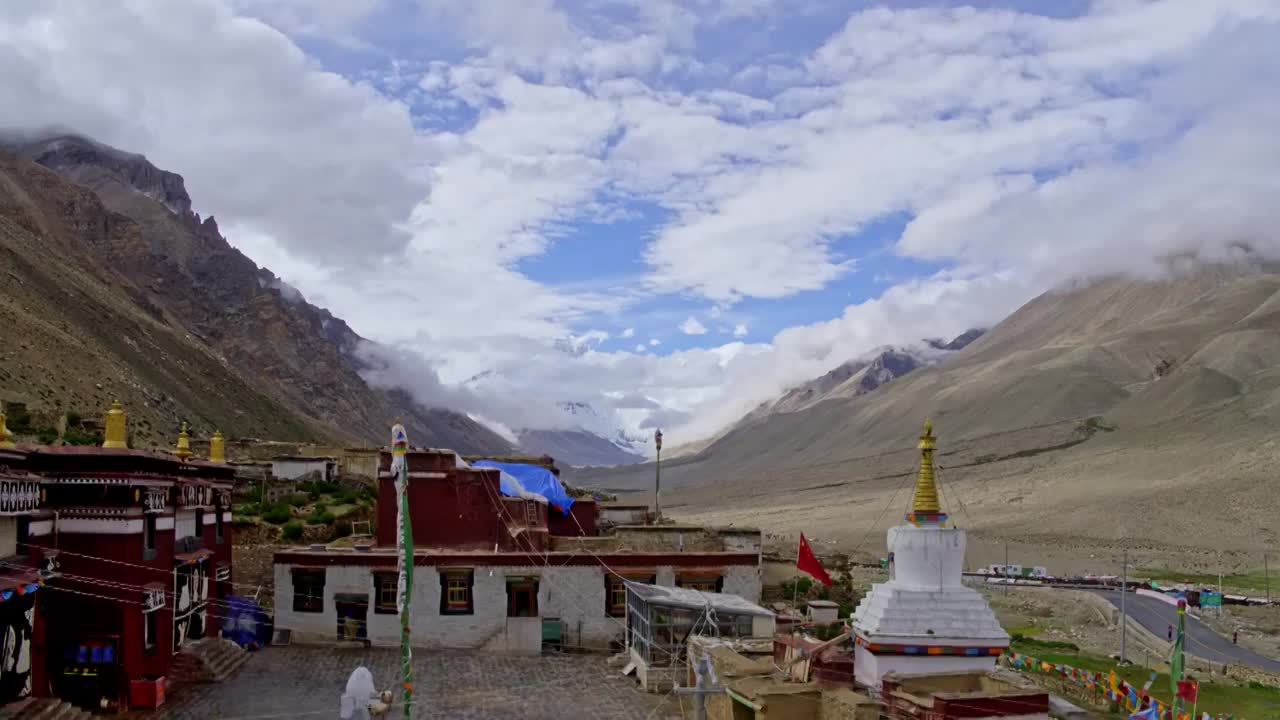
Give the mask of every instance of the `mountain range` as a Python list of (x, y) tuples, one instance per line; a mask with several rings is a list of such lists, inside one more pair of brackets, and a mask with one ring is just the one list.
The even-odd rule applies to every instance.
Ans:
[(358, 350), (365, 341), (339, 318), (315, 306), (265, 268), (261, 268), (225, 241), (214, 218), (196, 215), (181, 176), (155, 167), (144, 156), (123, 152), (80, 136), (61, 134), (33, 139), (8, 139), (0, 149), (0, 266), (7, 290), (0, 294), (0, 341), (7, 350), (0, 360), (0, 391), (6, 401), (23, 401), (35, 417), (72, 413), (89, 416), (102, 412), (116, 398), (129, 410), (136, 446), (171, 445), (181, 422), (189, 422), (198, 437), (218, 428), (238, 436), (331, 443), (383, 443), (395, 418), (402, 418), (414, 443), (474, 453), (509, 452), (510, 442), (462, 413), (419, 405), (404, 392), (371, 386), (361, 375), (371, 368)]
[[(864, 368), (855, 363), (791, 391), (738, 423), (696, 452), (663, 464), (664, 507), (695, 520), (759, 523), (767, 517), (776, 530), (802, 530), (852, 551), (876, 550), (878, 529), (900, 522), (919, 454), (913, 449), (924, 418), (931, 417), (940, 442), (939, 472), (952, 518), (982, 532), (970, 538), (973, 560), (1000, 560), (999, 541), (1012, 541), (1016, 562), (1080, 567), (1116, 556), (1122, 547), (1153, 562), (1261, 565), (1261, 551), (1278, 540), (1280, 503), (1272, 489), (1280, 414), (1280, 274), (1273, 265), (1256, 261), (1246, 266), (1197, 265), (1159, 279), (1107, 276), (1044, 293), (954, 353), (867, 392), (856, 392)], [(575, 481), (596, 488), (649, 493), (654, 468), (645, 465), (575, 474)]]

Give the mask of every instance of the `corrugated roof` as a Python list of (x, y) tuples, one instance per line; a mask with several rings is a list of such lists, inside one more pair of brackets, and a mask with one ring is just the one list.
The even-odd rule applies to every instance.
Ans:
[(630, 581), (626, 581), (627, 586), (648, 602), (656, 604), (698, 610), (709, 606), (713, 609), (730, 613), (774, 617), (774, 613), (737, 595), (722, 593), (705, 592), (687, 588), (659, 586)]

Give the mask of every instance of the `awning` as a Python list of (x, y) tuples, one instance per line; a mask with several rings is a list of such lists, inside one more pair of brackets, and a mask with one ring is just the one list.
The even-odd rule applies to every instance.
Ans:
[(206, 548), (202, 548), (197, 550), (185, 553), (181, 553), (175, 554), (174, 558), (176, 564), (190, 564), (202, 561), (213, 555), (212, 551)]
[(42, 582), (38, 571), (34, 569), (27, 570), (7, 569), (0, 577), (0, 601), (6, 601), (15, 595), (23, 595), (35, 592), (42, 587)]

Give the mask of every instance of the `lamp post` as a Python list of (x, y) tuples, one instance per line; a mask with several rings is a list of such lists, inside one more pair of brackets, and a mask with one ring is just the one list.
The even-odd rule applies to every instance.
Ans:
[(658, 525), (661, 521), (660, 498), (660, 479), (661, 453), (663, 437), (661, 430), (657, 429), (655, 432), (654, 439), (656, 451), (655, 474), (654, 505), (654, 523)]

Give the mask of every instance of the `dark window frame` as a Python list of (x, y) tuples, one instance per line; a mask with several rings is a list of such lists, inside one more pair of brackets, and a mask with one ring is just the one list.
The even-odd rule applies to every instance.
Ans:
[(143, 545), (143, 557), (144, 561), (154, 560), (157, 556), (157, 515), (153, 513), (145, 513), (143, 518), (144, 522)]
[(158, 634), (159, 626), (158, 617), (160, 610), (156, 609), (148, 612), (143, 613), (144, 624), (142, 637), (143, 641), (143, 656), (155, 656), (158, 645)]
[[(637, 575), (625, 574), (621, 577), (611, 572), (605, 572), (605, 611), (607, 616), (614, 617), (627, 617), (627, 591), (626, 584), (627, 580), (644, 584), (656, 584), (656, 576), (652, 574), (646, 575)], [(621, 592), (621, 605), (614, 605), (615, 592)]]
[[(512, 579), (507, 580), (506, 586), (507, 600), (507, 617), (540, 617), (538, 604), (539, 584), (537, 579)], [(523, 597), (528, 602), (520, 602)]]
[[(292, 570), (293, 611), (305, 613), (324, 613), (325, 569), (300, 569), (296, 568)], [(300, 592), (305, 587), (307, 592)], [(314, 581), (318, 576), (319, 582)]]
[[(398, 574), (394, 572), (380, 572), (373, 572), (374, 590), (374, 614), (398, 614)], [(385, 604), (383, 599), (384, 585), (389, 583), (392, 597), (390, 605)]]
[[(475, 610), (474, 585), (474, 571), (469, 569), (449, 569), (439, 571), (440, 581), (440, 604), (439, 611), (441, 615), (473, 615)], [(457, 590), (465, 594), (465, 604), (454, 602), (452, 596), (451, 590)]]

